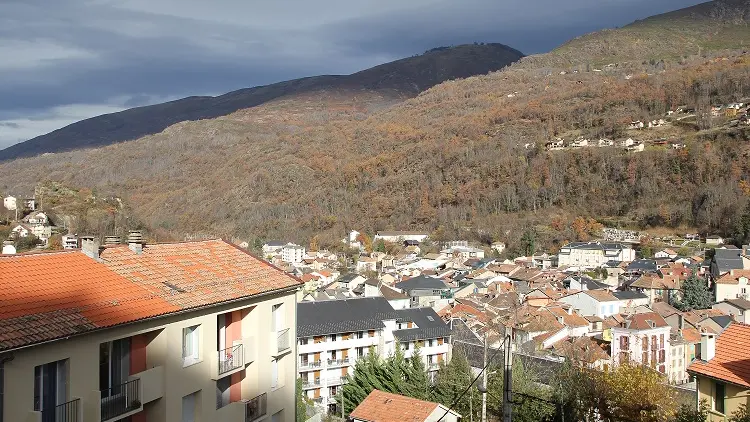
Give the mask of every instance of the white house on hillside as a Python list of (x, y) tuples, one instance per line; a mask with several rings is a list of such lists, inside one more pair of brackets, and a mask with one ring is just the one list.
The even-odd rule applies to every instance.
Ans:
[(628, 361), (649, 366), (666, 375), (670, 372), (670, 336), (671, 328), (665, 320), (656, 312), (630, 314), (622, 324), (611, 329), (612, 340), (611, 347), (613, 364), (620, 364)]
[(620, 314), (620, 307), (621, 301), (610, 292), (605, 290), (586, 290), (562, 297), (558, 301), (564, 303), (569, 304), (583, 316), (596, 316), (603, 319), (612, 315)]
[(406, 241), (411, 241), (422, 242), (430, 235), (424, 232), (402, 231), (379, 231), (374, 238), (375, 241), (380, 240), (391, 243), (398, 243)]
[(593, 268), (600, 267), (609, 261), (628, 262), (635, 260), (635, 252), (630, 245), (618, 243), (584, 242), (573, 242), (562, 247), (558, 255), (558, 267), (572, 266), (588, 268)]
[(12, 196), (8, 196), (4, 198), (3, 203), (4, 206), (7, 210), (14, 211), (17, 209), (17, 198)]

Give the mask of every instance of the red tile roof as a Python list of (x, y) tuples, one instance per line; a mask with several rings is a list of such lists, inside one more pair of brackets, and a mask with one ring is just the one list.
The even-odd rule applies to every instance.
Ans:
[(105, 248), (101, 255), (105, 265), (122, 276), (147, 288), (157, 296), (182, 309), (223, 302), (299, 285), (300, 281), (275, 267), (222, 240), (208, 240), (195, 242), (145, 245), (141, 254), (136, 254), (125, 245)]
[(744, 387), (750, 388), (750, 326), (739, 323), (732, 323), (716, 338), (715, 353), (714, 358), (707, 362), (700, 360), (696, 360), (688, 367), (688, 371), (693, 374), (702, 375)]
[(750, 280), (750, 270), (745, 270), (733, 269), (716, 279), (714, 283), (721, 284), (739, 284), (740, 276)]
[(18, 347), (76, 334), (98, 328), (110, 326), (175, 311), (177, 307), (154, 295), (143, 287), (131, 282), (78, 251), (4, 256), (0, 257), (0, 287), (3, 293), (0, 299), (0, 350)]
[(373, 390), (357, 408), (349, 414), (351, 418), (372, 422), (424, 422), (440, 405), (437, 403), (424, 401), (378, 390)]
[(625, 318), (625, 328), (633, 330), (647, 330), (652, 328), (665, 327), (669, 326), (662, 316), (655, 312), (647, 312), (643, 313), (639, 313), (630, 315)]
[(199, 242), (152, 245), (144, 246), (142, 255), (135, 254), (126, 246), (104, 248), (101, 261), (94, 260), (79, 251), (5, 256), (0, 257), (0, 288), (4, 294), (0, 297), (0, 350), (24, 346), (146, 318), (155, 317), (184, 309), (215, 304), (280, 289), (300, 285), (299, 281), (224, 241), (215, 240)]

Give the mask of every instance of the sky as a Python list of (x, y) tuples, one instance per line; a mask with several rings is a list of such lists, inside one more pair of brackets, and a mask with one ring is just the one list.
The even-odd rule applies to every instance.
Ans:
[(477, 42), (500, 42), (528, 54), (547, 52), (573, 37), (604, 28), (622, 26), (637, 19), (701, 3), (690, 0), (259, 0), (0, 0), (0, 149), (93, 116), (194, 95), (216, 95), (242, 88), (320, 74), (348, 74), (382, 63), (417, 54), (434, 47)]

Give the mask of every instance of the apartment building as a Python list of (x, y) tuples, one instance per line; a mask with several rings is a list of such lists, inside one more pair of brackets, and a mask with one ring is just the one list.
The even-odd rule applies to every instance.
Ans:
[(631, 362), (649, 366), (666, 375), (670, 374), (671, 349), (670, 340), (671, 328), (665, 320), (656, 312), (630, 314), (620, 325), (611, 328), (612, 341), (611, 346), (611, 354), (614, 364)]
[(573, 242), (562, 247), (558, 255), (558, 267), (577, 266), (588, 268), (600, 267), (609, 261), (626, 262), (632, 262), (635, 258), (635, 252), (632, 247), (626, 244), (614, 243), (588, 242)]
[(303, 392), (318, 405), (334, 413), (338, 413), (337, 400), (346, 376), (353, 373), (356, 360), (373, 352), (384, 358), (395, 351), (396, 342), (400, 342), (406, 357), (412, 357), (417, 343), (421, 348), (421, 356), (430, 372), (436, 371), (440, 362), (449, 360), (451, 351), (450, 338), (450, 329), (431, 308), (415, 308), (394, 310), (384, 297), (371, 297), (326, 301), (302, 302), (297, 304), (298, 366), (299, 375), (303, 382)]
[(110, 245), (101, 249), (93, 238), (83, 238), (82, 250), (0, 257), (0, 284), (4, 293), (0, 305), (0, 421), (59, 422), (252, 421), (261, 419), (278, 422), (295, 419), (295, 293), (301, 282), (228, 243), (218, 240), (184, 243), (143, 245), (135, 234), (128, 245)]

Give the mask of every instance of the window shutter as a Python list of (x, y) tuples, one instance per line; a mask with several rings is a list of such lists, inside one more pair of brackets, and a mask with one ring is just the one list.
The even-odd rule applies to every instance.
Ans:
[(188, 344), (189, 340), (188, 336), (189, 330), (188, 328), (183, 328), (182, 332), (183, 340), (183, 348), (183, 357), (187, 357), (188, 355)]

